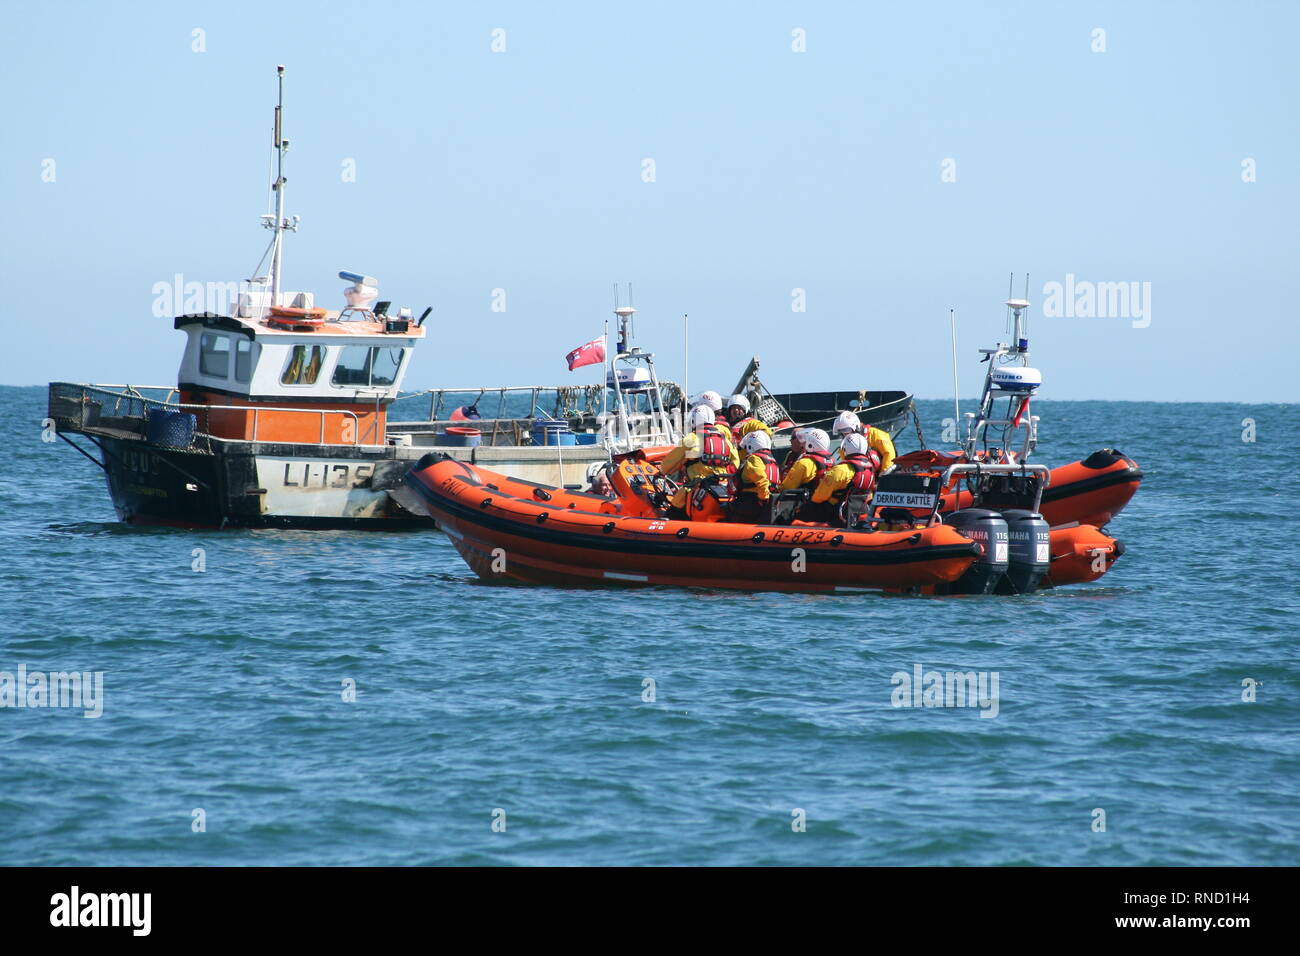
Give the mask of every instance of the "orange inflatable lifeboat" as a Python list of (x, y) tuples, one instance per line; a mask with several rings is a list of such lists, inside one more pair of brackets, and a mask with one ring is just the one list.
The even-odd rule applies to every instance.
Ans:
[(642, 454), (621, 456), (611, 478), (618, 497), (613, 499), (525, 482), (434, 453), (425, 456), (407, 476), (404, 499), (426, 511), (449, 536), (470, 568), (484, 579), (572, 585), (610, 584), (668, 585), (753, 590), (848, 592), (879, 590), (931, 593), (961, 578), (981, 552), (979, 544), (945, 524), (899, 532), (859, 531), (820, 525), (760, 525), (709, 520), (670, 520), (657, 514), (671, 488)]

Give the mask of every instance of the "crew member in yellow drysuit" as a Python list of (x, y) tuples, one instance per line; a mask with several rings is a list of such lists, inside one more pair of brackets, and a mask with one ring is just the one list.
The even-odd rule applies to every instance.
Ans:
[(896, 451), (890, 435), (886, 432), (873, 426), (863, 425), (860, 419), (854, 412), (846, 411), (840, 414), (836, 421), (834, 431), (841, 439), (855, 433), (862, 434), (867, 438), (869, 448), (877, 453), (880, 459), (880, 471), (885, 472), (891, 469), (896, 457)]
[(690, 490), (701, 479), (709, 475), (729, 476), (734, 473), (739, 464), (739, 456), (728, 429), (715, 423), (714, 413), (706, 404), (693, 408), (688, 417), (688, 424), (691, 429), (676, 447), (666, 455), (659, 464), (660, 473), (679, 482), (680, 486), (671, 499), (670, 518), (681, 519), (686, 517), (685, 508)]

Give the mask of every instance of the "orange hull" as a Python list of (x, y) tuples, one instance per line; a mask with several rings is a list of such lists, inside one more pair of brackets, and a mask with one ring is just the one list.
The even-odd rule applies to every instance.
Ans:
[(1047, 576), (1039, 585), (1043, 588), (1095, 581), (1107, 572), (1124, 552), (1124, 544), (1090, 525), (1081, 525), (1076, 527), (1053, 529), (1050, 536), (1051, 565)]
[(820, 526), (768, 526), (738, 523), (681, 521), (619, 513), (617, 503), (598, 497), (519, 481), (454, 460), (422, 461), (405, 479), (420, 504), (453, 541), (464, 560), (481, 578), (555, 584), (634, 584), (793, 591), (933, 590), (936, 585), (956, 580), (968, 569), (979, 546), (947, 525), (899, 533), (864, 533)]

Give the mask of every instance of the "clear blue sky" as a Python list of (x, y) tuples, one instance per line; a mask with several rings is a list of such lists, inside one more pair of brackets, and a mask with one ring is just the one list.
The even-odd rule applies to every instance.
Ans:
[[(1300, 401), (1296, 359), (1300, 202), (1299, 3), (972, 3), (337, 4), (283, 3), (7, 4), (0, 75), (7, 89), (0, 253), (8, 294), (0, 382), (174, 382), (182, 335), (151, 313), (153, 284), (179, 273), (197, 282), (247, 278), (261, 254), (275, 63), (288, 65), (289, 210), (304, 220), (286, 248), (286, 285), (338, 305), (341, 268), (378, 275), (386, 299), (436, 310), (407, 385), (592, 382), (594, 370), (565, 371), (563, 353), (600, 333), (616, 279), (634, 281), (641, 345), (657, 348), (665, 375), (680, 375), (682, 312), (691, 313), (690, 387), (729, 388), (751, 353), (763, 356), (767, 382), (778, 390), (901, 386), (927, 398), (951, 395), (947, 309), (958, 309), (964, 393), (976, 389), (975, 349), (1002, 335), (1007, 274), (1031, 272), (1033, 352), (1051, 398)], [(1151, 282), (1151, 325), (1140, 329), (1124, 318), (1043, 318), (1042, 285), (1070, 274), (1080, 280)], [(491, 312), (492, 289), (506, 289), (507, 312)], [(807, 312), (791, 312), (793, 288), (806, 289)], [(506, 53), (492, 53), (492, 29), (505, 29)], [(806, 30), (807, 53), (791, 52), (794, 29)], [(956, 160), (956, 182), (941, 182), (941, 162)], [(656, 182), (642, 182), (642, 159), (655, 160)], [(1257, 182), (1242, 182), (1243, 159), (1255, 160)], [(192, 53), (193, 29), (202, 28), (207, 52)], [(1105, 29), (1105, 53), (1092, 52), (1094, 28)], [(356, 182), (342, 182), (342, 162), (356, 161)], [(55, 182), (42, 182), (43, 160), (55, 160)]]

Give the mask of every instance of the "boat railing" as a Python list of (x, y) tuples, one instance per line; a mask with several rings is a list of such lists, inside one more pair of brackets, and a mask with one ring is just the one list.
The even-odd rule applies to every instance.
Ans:
[[(387, 435), (411, 435), (413, 445), (457, 444), (448, 440), (448, 428), (472, 429), (478, 432), (478, 442), (485, 446), (528, 446), (538, 443), (533, 439), (535, 424), (538, 420), (556, 423), (569, 422), (578, 438), (577, 444), (601, 445), (617, 452), (642, 447), (675, 443), (658, 418), (650, 413), (630, 414), (630, 422), (609, 411), (602, 421), (599, 415), (574, 419), (556, 419), (543, 415), (525, 418), (440, 419), (427, 421), (388, 421)], [(675, 410), (669, 417), (670, 429), (679, 420), (679, 412)]]
[[(427, 416), (419, 419), (397, 418), (390, 408), (388, 434), (438, 435), (450, 427), (477, 429), (483, 445), (527, 445), (532, 443), (531, 434), (536, 421), (567, 423), (576, 434), (596, 432), (595, 443), (614, 449), (676, 443), (669, 439), (679, 419), (682, 393), (676, 382), (660, 382), (660, 407), (673, 409), (671, 414), (655, 410), (653, 399), (647, 396), (644, 403), (637, 399), (625, 419), (605, 392), (605, 385), (547, 386), (442, 387), (400, 395), (393, 405), (400, 410), (403, 403), (428, 396)], [(479, 418), (450, 418), (460, 408), (472, 408)]]
[[(550, 386), (492, 386), (440, 387), (398, 395), (397, 404), (428, 396), (428, 410), (425, 422), (447, 421), (456, 407), (470, 406), (476, 408), (483, 420), (499, 419), (504, 420), (544, 417), (555, 419), (569, 419), (596, 415), (613, 410), (604, 384)], [(681, 388), (674, 381), (661, 382), (661, 394), (664, 406), (669, 407), (682, 401)]]
[[(996, 419), (979, 419), (972, 413), (966, 413), (966, 429), (967, 439), (963, 444), (970, 450), (978, 449), (983, 438), (985, 447), (993, 445), (1004, 451), (1012, 450), (1016, 434), (1023, 431), (1020, 447), (1015, 453), (1023, 460), (1028, 458), (1037, 447), (1037, 428), (1039, 417), (1035, 415), (1027, 415), (1018, 420), (1014, 418)], [(990, 443), (988, 439), (991, 431), (999, 434), (997, 441)]]
[[(172, 399), (178, 392), (177, 388), (164, 386), (96, 385), (56, 382), (49, 385), (48, 414), (58, 428), (90, 433), (97, 430), (130, 432), (142, 437), (146, 435), (149, 409), (154, 408), (195, 414), (196, 424), (190, 447), (210, 452), (212, 434), (209, 414), (213, 412), (253, 412), (252, 442), (260, 441), (261, 412), (271, 412), (315, 417), (318, 422), (318, 444), (325, 444), (327, 416), (336, 415), (351, 419), (351, 440), (340, 444), (361, 445), (360, 419), (353, 411), (341, 409), (309, 409), (253, 405), (222, 405), (178, 402)], [(163, 392), (163, 398), (154, 398), (144, 392)], [(284, 442), (275, 438), (278, 444), (312, 444), (308, 442)]]
[(1044, 464), (1012, 463), (993, 464), (980, 462), (953, 464), (944, 470), (940, 488), (949, 488), (954, 477), (970, 475), (1025, 475), (1034, 474), (1040, 476), (1041, 480), (1036, 483), (1034, 501), (1031, 510), (1038, 511), (1041, 504), (1042, 493), (1049, 486), (1051, 479), (1050, 469)]

